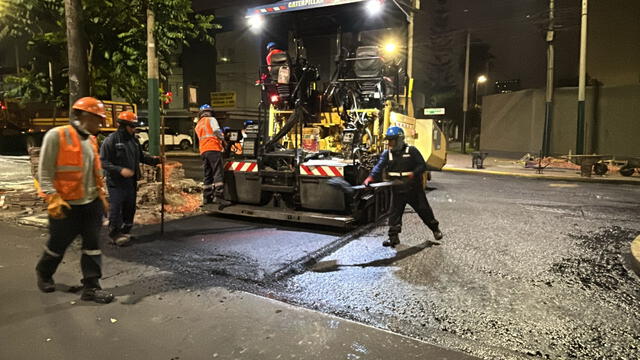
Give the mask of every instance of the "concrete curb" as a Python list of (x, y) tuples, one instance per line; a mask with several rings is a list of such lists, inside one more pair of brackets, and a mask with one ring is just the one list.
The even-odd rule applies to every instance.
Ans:
[(631, 262), (633, 269), (639, 277), (640, 275), (640, 235), (639, 235), (630, 243)]
[(456, 168), (454, 167), (446, 167), (441, 170), (447, 172), (454, 172), (476, 174), (482, 174), (503, 176), (507, 176), (528, 178), (548, 180), (566, 181), (585, 182), (594, 183), (617, 184), (640, 185), (640, 180), (603, 178), (590, 178), (575, 176), (577, 177), (567, 176), (560, 176), (540, 174), (530, 174), (480, 169)]

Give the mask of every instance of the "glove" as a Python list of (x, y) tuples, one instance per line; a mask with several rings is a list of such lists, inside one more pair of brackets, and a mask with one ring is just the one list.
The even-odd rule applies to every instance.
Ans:
[(71, 209), (71, 206), (64, 200), (62, 198), (58, 193), (53, 193), (55, 194), (48, 195), (46, 199), (48, 204), (47, 211), (50, 217), (54, 219), (62, 219), (67, 218), (63, 208)]
[(110, 205), (108, 200), (107, 199), (105, 194), (101, 192), (99, 195), (99, 197), (102, 203), (103, 209), (105, 215), (108, 216), (109, 212), (109, 209)]
[(370, 183), (374, 182), (374, 178), (371, 176), (369, 176), (364, 180), (363, 185), (368, 186), (369, 186)]

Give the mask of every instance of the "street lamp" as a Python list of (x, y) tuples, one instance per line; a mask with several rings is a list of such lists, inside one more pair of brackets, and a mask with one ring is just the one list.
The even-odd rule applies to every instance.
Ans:
[(477, 77), (477, 78), (474, 85), (475, 99), (475, 104), (478, 105), (478, 84), (482, 84), (486, 82), (488, 79), (485, 75), (481, 75)]

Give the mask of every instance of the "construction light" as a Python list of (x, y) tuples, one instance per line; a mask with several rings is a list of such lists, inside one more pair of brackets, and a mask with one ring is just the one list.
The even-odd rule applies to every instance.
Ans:
[(252, 15), (254, 16), (249, 16), (247, 19), (247, 23), (252, 32), (256, 33), (261, 30), (264, 25), (264, 20), (263, 16), (259, 15)]
[(382, 11), (384, 4), (383, 0), (368, 0), (365, 5), (366, 8), (370, 16), (374, 16), (379, 14)]
[(391, 54), (395, 53), (397, 49), (397, 45), (396, 44), (392, 42), (389, 42), (384, 45), (384, 51), (389, 54)]
[(489, 79), (484, 75), (480, 75), (479, 77), (478, 75), (477, 82), (480, 83), (484, 83)]
[(279, 101), (279, 96), (275, 94), (274, 94), (270, 96), (270, 99), (271, 103), (275, 104), (276, 103)]

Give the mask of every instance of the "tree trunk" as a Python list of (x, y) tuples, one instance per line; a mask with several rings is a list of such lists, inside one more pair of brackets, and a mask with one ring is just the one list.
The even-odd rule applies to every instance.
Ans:
[(70, 106), (79, 98), (89, 95), (88, 66), (85, 39), (82, 32), (81, 19), (82, 9), (81, 4), (81, 0), (64, 0), (67, 35), (67, 40), (69, 67), (68, 73), (69, 79), (69, 98)]

